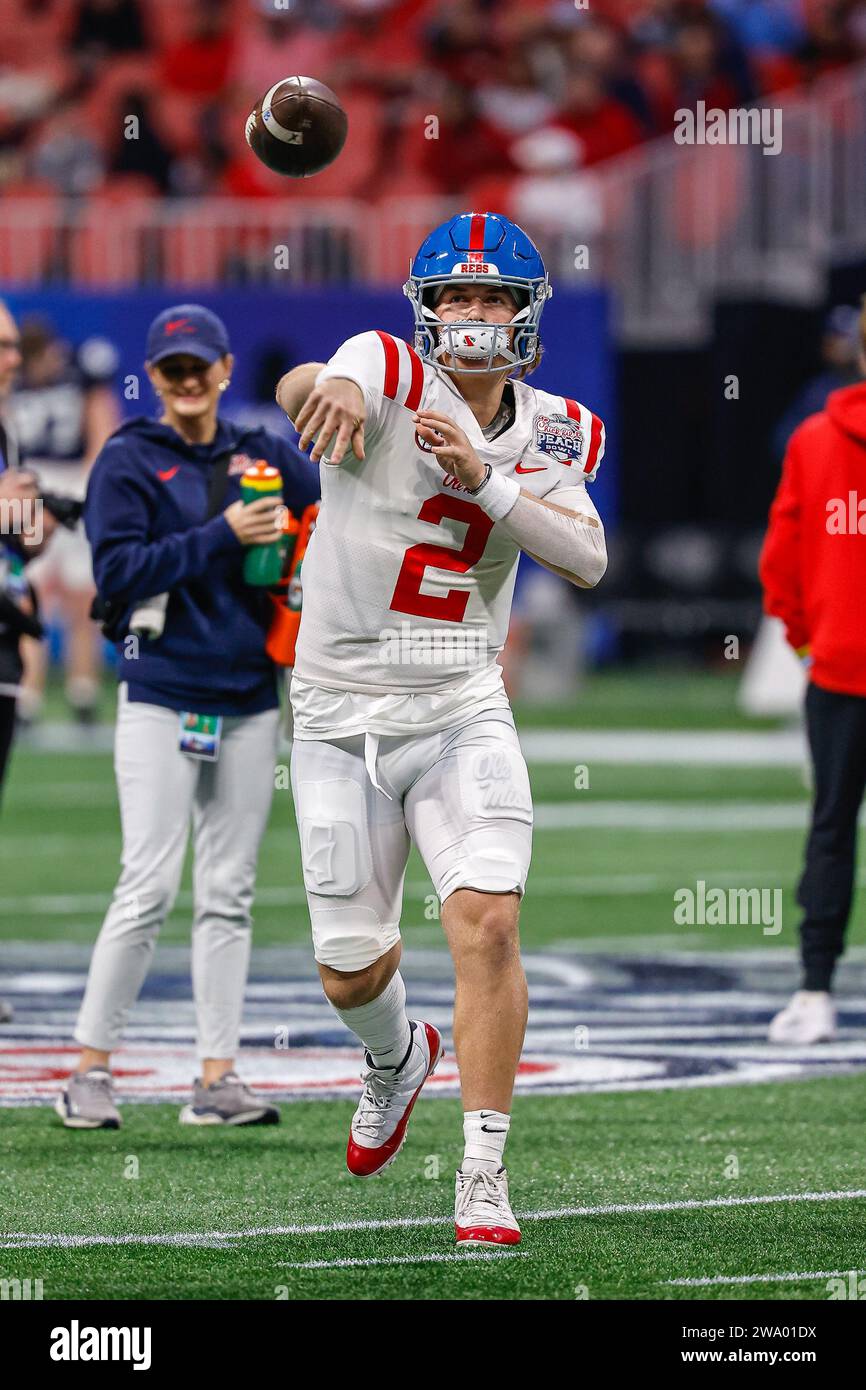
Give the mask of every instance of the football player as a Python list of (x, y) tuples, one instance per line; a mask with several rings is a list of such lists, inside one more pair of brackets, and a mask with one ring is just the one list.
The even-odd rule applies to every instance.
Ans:
[(465, 1150), (456, 1185), (456, 1236), (459, 1245), (517, 1244), (521, 1233), (511, 1209), (503, 1157), (527, 1014), (527, 987), (519, 955), (518, 912), (530, 862), (532, 811), (528, 777), (496, 658), (505, 641), (520, 550), (579, 587), (594, 587), (607, 567), (604, 531), (587, 491), (604, 452), (604, 428), (592, 411), (571, 398), (535, 389), (524, 380), (540, 359), (539, 324), (551, 289), (539, 251), (520, 228), (500, 214), (466, 212), (435, 229), (420, 248), (404, 288), (415, 313), (415, 347), (384, 332), (365, 332), (343, 343), (329, 362), (299, 365), (279, 382), (277, 398), (322, 469), (323, 506), (304, 564), (304, 605), (292, 691), (294, 730), (292, 777), (316, 959), (327, 999), (365, 1048), (364, 1088), (351, 1125), (346, 1160), (351, 1173), (364, 1178), (382, 1171), (398, 1154), (417, 1095), (443, 1055), (440, 1030), (406, 1015), (399, 923), (409, 842), (416, 844), (435, 886), (456, 975), (454, 1038), (463, 1099)]

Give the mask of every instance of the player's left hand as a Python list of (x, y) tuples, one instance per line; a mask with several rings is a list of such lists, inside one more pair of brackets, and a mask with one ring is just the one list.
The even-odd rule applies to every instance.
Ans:
[(468, 489), (475, 489), (483, 481), (486, 470), (465, 433), (455, 422), (445, 415), (431, 411), (420, 411), (413, 419), (418, 435), (427, 443), (443, 470), (452, 475)]

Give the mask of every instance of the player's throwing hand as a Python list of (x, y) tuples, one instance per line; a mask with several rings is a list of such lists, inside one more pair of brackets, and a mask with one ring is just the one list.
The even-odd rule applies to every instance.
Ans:
[(335, 436), (334, 446), (325, 461), (335, 466), (342, 461), (349, 445), (358, 459), (364, 459), (364, 423), (366, 416), (363, 394), (355, 383), (346, 379), (330, 378), (312, 390), (295, 419), (295, 425), (299, 432), (299, 448), (305, 449), (315, 440), (310, 456), (312, 462), (321, 461), (327, 443)]
[(413, 418), (418, 434), (430, 448), (443, 470), (452, 475), (469, 490), (479, 487), (485, 476), (485, 468), (463, 430), (446, 415), (431, 411), (421, 411)]

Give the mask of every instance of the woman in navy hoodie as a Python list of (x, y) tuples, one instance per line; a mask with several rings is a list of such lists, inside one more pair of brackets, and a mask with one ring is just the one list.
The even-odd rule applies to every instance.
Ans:
[[(123, 833), (122, 872), (95, 947), (75, 1036), (82, 1049), (79, 1065), (57, 1102), (56, 1110), (68, 1128), (119, 1127), (109, 1064), (150, 964), (159, 930), (176, 899), (191, 822), (195, 852), (192, 972), (201, 1074), (180, 1120), (196, 1124), (277, 1122), (280, 1113), (242, 1085), (234, 1070), (248, 965), (257, 856), (270, 810), (278, 736), (278, 670), (264, 648), (273, 610), (268, 591), (248, 585), (243, 578), (244, 547), (274, 541), (279, 496), (245, 504), (240, 497), (240, 475), (252, 463), (263, 458), (283, 475), (282, 503), (297, 516), (319, 496), (318, 473), (303, 455), (267, 429), (244, 429), (217, 419), (220, 396), (230, 383), (233, 363), (225, 327), (214, 314), (197, 305), (179, 305), (161, 313), (148, 330), (145, 368), (163, 407), (159, 422), (138, 416), (113, 433), (93, 466), (84, 514), (100, 599), (108, 606), (118, 642), (120, 688), (115, 760)], [(158, 636), (136, 638), (141, 607), (157, 609)]]

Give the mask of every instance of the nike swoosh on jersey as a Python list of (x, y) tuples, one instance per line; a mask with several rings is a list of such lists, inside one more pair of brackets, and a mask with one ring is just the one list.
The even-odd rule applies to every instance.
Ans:
[(157, 476), (160, 481), (167, 482), (171, 480), (176, 475), (179, 470), (179, 465), (178, 465), (166, 470), (157, 470)]
[(539, 471), (546, 471), (546, 465), (537, 467), (531, 467), (529, 468), (523, 467), (522, 462), (517, 464), (514, 472), (521, 474), (533, 473)]

